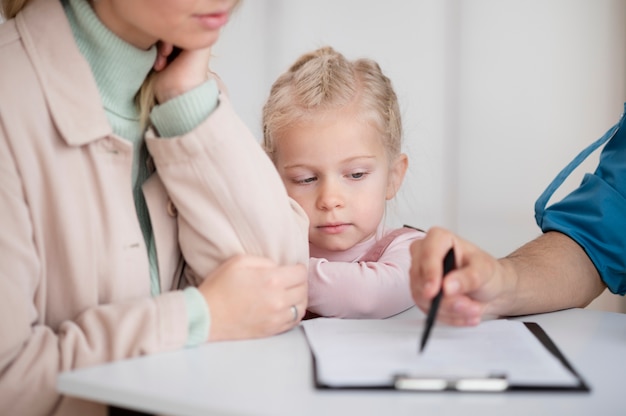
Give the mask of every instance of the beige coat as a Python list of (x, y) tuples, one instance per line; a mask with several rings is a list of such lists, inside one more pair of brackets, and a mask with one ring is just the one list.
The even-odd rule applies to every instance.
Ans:
[[(282, 263), (307, 262), (306, 215), (288, 199), (275, 169), (233, 111), (228, 99), (221, 95), (218, 109), (196, 130), (184, 136), (171, 139), (149, 139), (149, 147), (158, 171), (143, 186), (155, 234), (162, 295), (151, 297), (147, 252), (135, 211), (131, 188), (132, 144), (113, 134), (101, 105), (98, 91), (87, 63), (74, 44), (71, 30), (58, 1), (35, 0), (13, 20), (0, 24), (0, 413), (15, 415), (46, 414), (105, 414), (105, 407), (57, 395), (55, 388), (57, 375), (63, 371), (182, 347), (186, 343), (188, 325), (183, 294), (179, 290), (184, 265), (177, 236), (179, 232), (186, 260), (203, 276), (222, 260), (242, 251), (267, 255)], [(168, 214), (169, 199), (164, 183), (178, 209), (178, 216)]]

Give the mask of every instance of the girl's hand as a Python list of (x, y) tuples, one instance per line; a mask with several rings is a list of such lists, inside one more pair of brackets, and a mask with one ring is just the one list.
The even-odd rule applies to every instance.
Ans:
[[(286, 331), (297, 325), (304, 315), (307, 305), (307, 271), (305, 265), (278, 266), (272, 261), (266, 258), (247, 255), (240, 255), (227, 260), (205, 279), (199, 288), (209, 306), (211, 318), (210, 340), (229, 340), (255, 338), (270, 336)], [(294, 320), (294, 311), (292, 306), (296, 306), (297, 314)]]
[[(208, 79), (210, 52), (210, 48), (195, 50), (178, 50), (171, 44), (159, 42), (157, 56), (154, 67), (157, 74), (154, 81), (155, 97), (158, 103), (162, 104), (175, 97), (181, 95), (202, 84)], [(168, 60), (174, 52), (179, 54), (173, 59)]]

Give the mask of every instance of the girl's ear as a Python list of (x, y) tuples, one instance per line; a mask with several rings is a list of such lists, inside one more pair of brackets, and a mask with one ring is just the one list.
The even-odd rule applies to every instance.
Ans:
[(392, 162), (389, 170), (389, 174), (387, 187), (386, 198), (388, 200), (392, 199), (398, 191), (402, 183), (406, 173), (408, 166), (408, 159), (407, 154), (401, 153)]

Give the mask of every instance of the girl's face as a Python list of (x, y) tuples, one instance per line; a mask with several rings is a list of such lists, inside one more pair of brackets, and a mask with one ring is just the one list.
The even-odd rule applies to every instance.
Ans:
[(147, 49), (160, 40), (177, 46), (183, 49), (199, 49), (212, 46), (218, 39), (220, 30), (226, 23), (233, 8), (238, 1), (234, 0), (92, 0), (92, 5), (100, 20), (113, 32), (121, 38), (138, 48)]
[(275, 163), (290, 196), (302, 206), (310, 219), (309, 242), (315, 246), (326, 250), (337, 251), (346, 250), (374, 235), (383, 218), (386, 201), (394, 196), (403, 178), (407, 164), (406, 155), (401, 155), (390, 164), (378, 130), (370, 124), (359, 121), (349, 109), (334, 115), (328, 115), (287, 128), (278, 135), (275, 145)]

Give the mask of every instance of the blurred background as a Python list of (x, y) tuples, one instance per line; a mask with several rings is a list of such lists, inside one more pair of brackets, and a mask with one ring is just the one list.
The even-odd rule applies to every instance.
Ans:
[[(350, 58), (375, 58), (392, 81), (400, 100), (405, 131), (404, 151), (409, 155), (410, 167), (401, 192), (389, 206), (389, 225), (409, 224), (425, 229), (435, 225), (445, 226), (497, 256), (503, 256), (541, 233), (534, 221), (534, 202), (547, 185), (574, 156), (618, 121), (626, 98), (626, 0), (618, 0), (358, 0), (244, 0), (215, 47), (212, 67), (224, 80), (237, 110), (256, 136), (261, 138), (261, 109), (273, 81), (302, 53), (329, 44)], [(576, 171), (552, 199), (558, 199), (577, 186), (585, 172), (593, 171), (599, 157), (596, 153)], [(588, 307), (598, 309), (626, 312), (626, 299), (606, 292)]]

